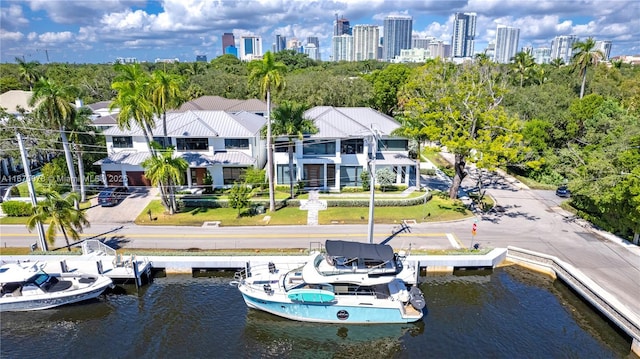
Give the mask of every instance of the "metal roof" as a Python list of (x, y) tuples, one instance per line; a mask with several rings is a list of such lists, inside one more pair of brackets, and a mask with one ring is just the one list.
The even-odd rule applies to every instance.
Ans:
[[(265, 125), (266, 121), (264, 117), (252, 113), (246, 112), (235, 114), (222, 111), (188, 111), (184, 112), (179, 112), (167, 113), (167, 135), (171, 137), (211, 137), (234, 138), (243, 138), (254, 137), (259, 134), (260, 129)], [(137, 124), (131, 123), (131, 130), (122, 130), (116, 127), (105, 130), (103, 134), (113, 136), (143, 136), (143, 132)], [(154, 127), (152, 130), (154, 136), (163, 136), (163, 122), (161, 118), (156, 118)]]
[[(250, 166), (256, 164), (256, 159), (244, 153), (236, 151), (230, 151), (226, 152), (216, 152), (213, 156), (205, 153), (189, 152), (174, 152), (174, 157), (182, 157), (188, 162), (190, 167), (205, 167), (218, 164), (223, 165)], [(140, 165), (145, 160), (150, 157), (150, 153), (146, 151), (122, 151), (111, 154), (107, 157), (95, 162), (94, 165), (114, 164), (127, 165)]]
[(317, 134), (310, 136), (321, 138), (337, 138), (360, 137), (370, 136), (371, 132), (370, 129), (375, 129), (381, 136), (386, 137), (390, 136), (393, 131), (402, 126), (395, 119), (368, 107), (344, 107), (318, 106), (305, 111), (305, 117), (314, 121), (319, 130)]
[(238, 112), (242, 111), (253, 112), (266, 112), (266, 103), (257, 99), (239, 100), (241, 99), (229, 99), (218, 96), (203, 96), (196, 99), (186, 102), (177, 111), (177, 112), (206, 110), (213, 111)]
[(126, 165), (139, 165), (145, 160), (151, 156), (149, 152), (145, 151), (123, 151), (114, 153), (107, 155), (109, 156), (93, 163), (96, 165), (115, 164)]
[(415, 161), (407, 156), (406, 153), (400, 152), (382, 151), (377, 153), (376, 160), (376, 165), (415, 165)]

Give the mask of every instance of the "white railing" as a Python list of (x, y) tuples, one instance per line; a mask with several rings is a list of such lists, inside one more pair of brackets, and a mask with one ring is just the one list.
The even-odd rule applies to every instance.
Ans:
[(96, 255), (103, 255), (116, 256), (116, 250), (97, 240), (87, 240), (82, 243), (82, 249), (83, 255), (87, 255), (91, 254)]

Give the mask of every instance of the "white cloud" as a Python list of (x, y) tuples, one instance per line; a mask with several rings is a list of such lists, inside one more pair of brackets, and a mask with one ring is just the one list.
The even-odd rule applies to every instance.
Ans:
[(21, 6), (12, 4), (8, 7), (4, 8), (0, 8), (0, 23), (3, 30), (15, 30), (19, 28), (22, 28), (29, 24), (29, 21), (24, 16)]
[(68, 42), (72, 40), (74, 36), (71, 32), (66, 31), (64, 32), (56, 32), (58, 33), (50, 32), (44, 33), (38, 36), (38, 40), (43, 43), (52, 44)]
[(7, 31), (3, 29), (0, 29), (0, 40), (3, 41), (19, 41), (23, 39), (24, 38), (24, 34), (20, 32), (13, 32)]

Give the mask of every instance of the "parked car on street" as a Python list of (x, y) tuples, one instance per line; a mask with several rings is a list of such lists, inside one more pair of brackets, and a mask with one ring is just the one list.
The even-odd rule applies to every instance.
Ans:
[(561, 186), (559, 186), (556, 190), (556, 194), (557, 196), (566, 198), (570, 197), (571, 193), (567, 186), (563, 185)]
[(98, 204), (104, 207), (110, 206), (114, 206), (118, 204), (127, 197), (128, 193), (128, 189), (125, 187), (109, 187), (101, 191), (98, 196)]

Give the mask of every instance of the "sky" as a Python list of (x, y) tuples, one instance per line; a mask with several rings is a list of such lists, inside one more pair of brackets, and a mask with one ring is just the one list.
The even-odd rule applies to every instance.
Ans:
[(196, 55), (206, 55), (208, 61), (222, 54), (221, 34), (233, 31), (237, 41), (241, 35), (262, 36), (263, 51), (270, 50), (276, 34), (305, 41), (308, 36), (319, 37), (322, 60), (329, 60), (331, 39), (336, 14), (349, 20), (351, 25), (380, 25), (382, 34), (383, 18), (389, 15), (412, 15), (414, 35), (430, 36), (451, 44), (453, 16), (455, 12), (474, 12), (478, 15), (475, 51), (480, 53), (495, 36), (497, 24), (520, 28), (519, 46), (550, 47), (553, 37), (561, 35), (576, 35), (582, 40), (589, 38), (612, 41), (611, 56), (640, 54), (640, 0), (342, 0), (167, 0), (157, 1), (135, 0), (1, 0), (0, 5), (0, 62), (15, 62), (16, 56), (26, 61), (82, 63), (110, 63), (121, 57), (134, 57), (141, 61), (176, 58), (183, 62), (195, 61)]

